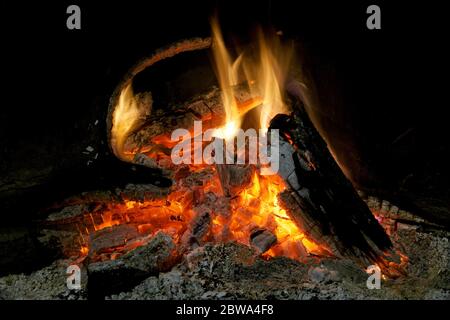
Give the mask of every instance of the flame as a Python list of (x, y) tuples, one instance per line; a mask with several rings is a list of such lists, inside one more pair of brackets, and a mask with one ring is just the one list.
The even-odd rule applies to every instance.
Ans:
[(237, 121), (233, 120), (231, 121), (226, 122), (226, 124), (222, 127), (218, 128), (214, 130), (213, 135), (215, 137), (223, 139), (228, 140), (236, 136), (236, 135), (238, 128)]
[(301, 253), (296, 251), (295, 244), (299, 241), (305, 248), (307, 252), (316, 253), (322, 252), (319, 246), (308, 239), (292, 220), (283, 208), (278, 204), (278, 194), (286, 189), (286, 185), (282, 178), (276, 175), (266, 176), (261, 176), (255, 171), (251, 185), (245, 189), (234, 202), (232, 208), (232, 217), (230, 222), (231, 240), (235, 240), (248, 245), (251, 230), (255, 228), (263, 228), (272, 232), (277, 237), (278, 243), (266, 254), (270, 256), (286, 255), (296, 259), (302, 259)]
[[(255, 171), (250, 184), (240, 193), (230, 200), (230, 215), (225, 215), (216, 207), (211, 208), (212, 224), (209, 239), (218, 242), (236, 241), (249, 246), (252, 230), (263, 228), (273, 233), (277, 239), (277, 243), (263, 255), (267, 257), (285, 256), (302, 261), (306, 258), (305, 254), (326, 254), (326, 248), (311, 241), (298, 227), (283, 208), (278, 204), (278, 194), (286, 189), (286, 185), (282, 178), (276, 175), (268, 176), (261, 176)], [(86, 235), (106, 228), (129, 223), (137, 225), (137, 230), (144, 237), (128, 242), (124, 246), (114, 249), (113, 255), (108, 256), (111, 260), (126, 252), (142, 245), (158, 231), (163, 231), (171, 235), (176, 243), (178, 243), (194, 217), (194, 210), (195, 204), (192, 200), (192, 188), (179, 188), (174, 191), (165, 199), (142, 201), (127, 200), (122, 203), (112, 204), (101, 212), (102, 223), (95, 223), (93, 214), (87, 214), (92, 224), (86, 231)], [(201, 189), (203, 193), (211, 192), (220, 195), (219, 179), (216, 174), (211, 180), (205, 182)], [(90, 237), (80, 233), (81, 242), (80, 255), (85, 257), (89, 252), (89, 244), (84, 241)], [(99, 257), (92, 259), (104, 259)]]
[[(262, 30), (258, 30), (258, 45), (256, 49), (257, 55), (250, 52), (243, 52), (233, 61), (226, 47), (216, 18), (211, 20), (213, 43), (213, 54), (216, 72), (222, 95), (222, 102), (226, 115), (225, 124), (214, 131), (214, 136), (224, 139), (231, 139), (235, 136), (238, 129), (248, 108), (243, 112), (234, 95), (234, 87), (242, 82), (248, 84), (253, 101), (253, 108), (256, 100), (260, 107), (259, 128), (267, 129), (272, 118), (279, 113), (286, 113), (288, 109), (284, 101), (283, 86), (289, 66), (291, 49), (281, 46), (279, 39), (265, 37)], [(240, 193), (232, 202), (232, 215), (228, 222), (226, 217), (218, 215), (213, 220), (213, 234), (223, 240), (235, 240), (248, 245), (251, 232), (254, 228), (264, 228), (272, 232), (278, 238), (278, 243), (266, 254), (270, 256), (281, 255), (287, 255), (294, 258), (303, 258), (298, 250), (298, 241), (309, 252), (321, 252), (320, 247), (307, 238), (278, 203), (278, 194), (286, 188), (284, 181), (278, 175), (266, 176), (261, 176), (255, 171), (251, 184)]]
[[(324, 256), (329, 256), (329, 251), (325, 244), (313, 242), (295, 223), (286, 210), (282, 208), (278, 202), (278, 194), (286, 189), (286, 184), (282, 178), (277, 175), (262, 176), (255, 170), (251, 182), (238, 195), (230, 199), (230, 206), (229, 215), (225, 215), (217, 207), (211, 206), (212, 223), (208, 240), (216, 242), (236, 241), (249, 246), (252, 231), (256, 229), (265, 229), (276, 235), (277, 243), (264, 253), (264, 257), (284, 256), (303, 262), (311, 255)], [(172, 236), (175, 243), (179, 244), (185, 231), (189, 228), (193, 220), (195, 204), (193, 200), (192, 186), (187, 188), (177, 188), (164, 199), (145, 201), (126, 200), (122, 203), (111, 204), (99, 214), (104, 222), (99, 224), (94, 222), (93, 214), (88, 214), (89, 220), (93, 222), (91, 227), (86, 229), (86, 235), (110, 227), (131, 223), (137, 226), (138, 231), (143, 237), (126, 243), (123, 247), (114, 248), (114, 252), (108, 252), (109, 259), (114, 259), (127, 252), (145, 244), (157, 231), (162, 231)], [(392, 262), (381, 261), (375, 265), (381, 270), (383, 279), (393, 278), (403, 275), (409, 258), (399, 252), (401, 261), (398, 265)], [(216, 196), (220, 196), (219, 177), (215, 174), (211, 180), (204, 181), (202, 186), (196, 187), (204, 193), (213, 192)], [(89, 239), (80, 230), (80, 258), (89, 255), (89, 245), (85, 239)], [(93, 256), (93, 261), (106, 258)], [(192, 165), (192, 172), (196, 170)], [(182, 181), (176, 183), (182, 185)]]
[[(221, 97), (225, 115), (223, 125), (215, 130), (214, 136), (226, 139), (234, 138), (243, 121), (244, 117), (249, 110), (259, 107), (259, 128), (267, 129), (270, 121), (276, 114), (288, 112), (285, 100), (283, 87), (290, 60), (290, 49), (282, 46), (278, 38), (268, 38), (259, 29), (257, 46), (238, 54), (234, 60), (226, 47), (217, 20), (213, 19), (211, 23), (213, 42), (212, 49), (216, 73), (221, 91)], [(319, 254), (325, 250), (322, 246), (311, 241), (298, 227), (278, 202), (278, 194), (287, 188), (282, 178), (276, 175), (261, 176), (256, 169), (250, 183), (238, 194), (229, 200), (227, 215), (212, 205), (212, 225), (210, 229), (209, 240), (216, 241), (236, 241), (250, 246), (251, 233), (257, 228), (263, 228), (275, 235), (278, 242), (264, 254), (268, 257), (283, 255), (302, 261), (308, 253)], [(159, 231), (163, 231), (171, 235), (175, 242), (179, 242), (195, 216), (194, 190), (204, 194), (210, 192), (219, 198), (223, 196), (221, 191), (219, 178), (217, 174), (200, 186), (183, 187), (183, 178), (176, 178), (174, 187), (166, 199), (161, 200), (141, 201), (128, 200), (123, 203), (112, 204), (101, 212), (101, 222), (90, 215), (92, 226), (86, 228), (86, 234), (122, 224), (134, 224), (143, 238), (129, 242), (121, 248), (114, 248), (114, 254), (110, 254), (109, 259), (116, 259), (121, 253), (143, 244), (147, 238)], [(123, 160), (130, 160), (136, 151), (126, 146), (127, 139), (139, 125), (145, 109), (133, 92), (132, 85), (128, 84), (121, 92), (112, 117), (111, 145), (116, 156)], [(248, 87), (251, 98), (245, 101), (239, 101), (235, 96), (235, 87), (242, 84)], [(170, 133), (153, 137), (152, 142), (170, 149), (174, 143), (170, 138)], [(214, 167), (188, 165), (191, 174), (202, 170), (215, 170)], [(84, 243), (80, 251), (82, 255), (87, 255), (89, 251), (88, 244)], [(160, 153), (148, 153), (157, 160), (167, 156)], [(80, 234), (81, 238), (90, 239), (84, 235)]]
[(257, 49), (258, 55), (241, 53), (233, 62), (226, 47), (216, 18), (211, 23), (213, 39), (213, 53), (216, 72), (222, 94), (222, 101), (226, 115), (226, 121), (224, 127), (217, 130), (215, 136), (227, 139), (234, 137), (242, 121), (243, 114), (239, 112), (237, 103), (234, 94), (233, 87), (239, 84), (239, 76), (243, 73), (244, 81), (249, 85), (250, 91), (252, 96), (257, 98), (261, 103), (260, 118), (260, 128), (265, 129), (269, 127), (270, 120), (277, 114), (282, 113), (287, 113), (288, 109), (284, 101), (283, 88), (283, 83), (288, 72), (292, 49), (283, 47), (277, 37), (270, 38), (266, 37), (261, 29), (258, 30), (258, 45)]
[(280, 113), (287, 113), (288, 109), (284, 101), (283, 90), (282, 86), (288, 71), (291, 50), (288, 48), (283, 49), (278, 38), (274, 37), (270, 41), (265, 38), (262, 31), (258, 30), (259, 50), (260, 55), (259, 64), (255, 67), (250, 64), (246, 71), (248, 79), (256, 79), (253, 86), (250, 87), (253, 91), (263, 97), (263, 102), (260, 117), (260, 127), (266, 130), (269, 126), (270, 120), (276, 115)]
[[(283, 85), (288, 72), (292, 49), (281, 45), (280, 41), (276, 36), (269, 38), (265, 36), (262, 30), (258, 30), (258, 44), (255, 55), (253, 51), (240, 53), (234, 61), (226, 47), (217, 19), (211, 19), (212, 35), (212, 49), (216, 73), (221, 91), (222, 102), (225, 113), (225, 122), (223, 127), (216, 129), (213, 136), (228, 140), (234, 138), (246, 113), (257, 106), (261, 106), (260, 111), (260, 128), (267, 129), (270, 121), (276, 114), (288, 112), (288, 108), (284, 102)], [(126, 146), (127, 139), (141, 123), (146, 113), (150, 111), (148, 106), (139, 102), (133, 91), (131, 82), (124, 86), (119, 95), (118, 101), (113, 111), (110, 143), (114, 153), (117, 157), (125, 161), (131, 161), (133, 154)], [(234, 93), (234, 87), (241, 83), (247, 83), (252, 97), (248, 102), (240, 103), (236, 100)]]
[(89, 250), (88, 246), (82, 245), (80, 249), (80, 253), (82, 256), (86, 256), (88, 254)]
[(125, 152), (124, 146), (128, 137), (138, 125), (141, 121), (141, 118), (144, 113), (148, 111), (144, 105), (138, 103), (132, 89), (132, 85), (130, 82), (121, 92), (116, 106), (115, 107), (112, 118), (111, 139), (111, 144), (113, 151), (117, 157), (125, 161), (130, 159), (130, 155)]
[(234, 98), (233, 86), (238, 83), (238, 68), (243, 55), (239, 56), (233, 63), (227, 50), (218, 24), (216, 19), (212, 19), (211, 24), (213, 39), (212, 49), (216, 68), (216, 73), (222, 94), (222, 101), (226, 115), (226, 123), (232, 122), (234, 123), (233, 128), (239, 127), (240, 123), (240, 118), (235, 97)]

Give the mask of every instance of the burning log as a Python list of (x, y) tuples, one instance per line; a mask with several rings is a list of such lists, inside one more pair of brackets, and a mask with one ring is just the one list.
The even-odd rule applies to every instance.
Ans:
[(94, 258), (99, 255), (106, 251), (110, 251), (116, 247), (123, 246), (129, 241), (140, 236), (140, 235), (136, 226), (127, 224), (115, 226), (105, 228), (90, 234), (89, 239), (89, 257)]
[(208, 233), (210, 228), (211, 222), (211, 210), (205, 206), (201, 206), (194, 209), (196, 214), (191, 223), (189, 227), (183, 235), (181, 240), (182, 244), (180, 250), (182, 252), (187, 251), (185, 250), (193, 249), (203, 244), (204, 240)]
[(127, 200), (129, 199), (143, 201), (150, 201), (164, 199), (170, 192), (170, 188), (163, 188), (150, 184), (127, 184), (124, 189), (116, 189), (116, 194), (123, 200)]
[(394, 260), (398, 261), (396, 254), (392, 251), (392, 243), (387, 235), (341, 170), (330, 153), (325, 142), (315, 128), (306, 112), (301, 100), (293, 97), (293, 108), (294, 112), (290, 115), (277, 115), (271, 122), (270, 129), (278, 129), (280, 133), (280, 168), (279, 173), (288, 184), (289, 190), (280, 195), (280, 201), (296, 224), (312, 239), (327, 246), (337, 256), (352, 258), (365, 265), (377, 263), (382, 264)]
[(277, 241), (277, 237), (271, 232), (265, 229), (261, 229), (260, 228), (253, 230), (253, 231), (250, 236), (250, 242), (252, 246), (256, 249), (259, 254), (261, 254), (265, 252), (271, 248)]
[(138, 153), (134, 156), (133, 163), (144, 166), (148, 168), (155, 169), (161, 169), (158, 165), (156, 161), (156, 160), (153, 159), (142, 153)]
[(228, 197), (232, 197), (240, 193), (244, 189), (252, 182), (252, 178), (255, 170), (253, 165), (239, 165), (219, 164), (215, 165), (224, 195)]
[[(326, 245), (334, 254), (339, 255), (340, 250), (336, 248), (334, 240), (330, 235), (324, 234), (320, 226), (317, 221), (315, 221), (313, 217), (309, 215), (304, 213), (300, 204), (302, 201), (302, 199), (295, 191), (285, 190), (278, 195), (278, 200), (282, 207), (283, 207), (294, 222), (299, 228), (299, 229), (303, 230), (308, 237), (315, 240), (318, 243)], [(325, 253), (328, 253), (325, 249)]]
[(151, 169), (159, 170), (163, 176), (170, 176), (171, 172), (165, 168), (164, 168), (158, 164), (156, 160), (142, 153), (136, 153), (134, 157), (132, 162), (135, 164)]
[[(172, 148), (176, 144), (168, 138), (173, 131), (177, 129), (184, 128), (190, 130), (195, 134), (195, 121), (202, 121), (202, 131), (223, 126), (226, 117), (221, 99), (221, 91), (214, 88), (208, 93), (197, 97), (192, 101), (187, 102), (182, 105), (173, 105), (167, 106), (167, 109), (159, 113), (149, 114), (145, 123), (128, 136), (124, 145), (124, 149), (129, 155), (142, 153), (147, 154), (157, 154), (161, 157), (157, 162), (153, 160), (143, 160), (140, 156), (132, 158), (131, 162), (151, 168), (164, 168), (168, 170), (174, 169), (171, 161), (165, 161), (170, 157)], [(237, 86), (232, 88), (236, 94), (239, 111), (242, 115), (258, 106), (262, 102), (258, 99), (253, 97), (245, 86)]]
[[(112, 138), (113, 120), (114, 112), (118, 104), (123, 90), (131, 84), (135, 76), (147, 68), (165, 59), (170, 58), (180, 53), (204, 49), (210, 47), (211, 43), (210, 37), (205, 39), (195, 38), (182, 41), (161, 49), (156, 52), (151, 56), (140, 61), (128, 71), (125, 77), (115, 90), (111, 98), (108, 112), (107, 123), (107, 131), (108, 139), (110, 142)], [(129, 135), (132, 132), (128, 132)]]

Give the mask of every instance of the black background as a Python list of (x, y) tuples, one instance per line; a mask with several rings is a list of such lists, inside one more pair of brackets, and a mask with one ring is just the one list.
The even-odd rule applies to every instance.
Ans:
[[(448, 82), (444, 62), (448, 56), (444, 50), (448, 38), (444, 7), (438, 2), (425, 2), (340, 1), (252, 1), (128, 1), (76, 1), (2, 2), (2, 92), (0, 137), (2, 162), (2, 172), (6, 174), (47, 161), (56, 167), (66, 157), (73, 157), (70, 151), (86, 134), (85, 121), (87, 113), (98, 112), (103, 123), (107, 105), (101, 105), (128, 68), (139, 59), (152, 53), (154, 49), (184, 38), (209, 35), (209, 17), (217, 10), (225, 34), (244, 36), (257, 24), (270, 25), (283, 31), (285, 36), (298, 39), (308, 52), (324, 112), (328, 111), (339, 127), (350, 127), (352, 141), (348, 143), (357, 147), (354, 155), (341, 154), (349, 167), (355, 183), (374, 189), (396, 190), (402, 186), (412, 193), (431, 194), (447, 201), (448, 123), (445, 111), (449, 106), (445, 97)], [(81, 30), (67, 30), (66, 25), (66, 7), (76, 3), (82, 8)], [(376, 3), (381, 7), (382, 30), (366, 29), (366, 7)], [(95, 177), (76, 174), (79, 184)], [(60, 189), (68, 188), (72, 182), (59, 184)], [(407, 130), (406, 136), (393, 144), (398, 137)], [(356, 163), (363, 163), (364, 169), (357, 168)], [(343, 141), (337, 138), (336, 143), (343, 145)]]

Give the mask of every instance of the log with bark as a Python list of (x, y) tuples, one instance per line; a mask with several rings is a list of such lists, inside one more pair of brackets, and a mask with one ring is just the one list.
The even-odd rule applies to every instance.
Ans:
[(392, 244), (388, 236), (373, 215), (366, 204), (358, 195), (352, 184), (345, 176), (331, 154), (325, 142), (315, 128), (308, 115), (301, 99), (295, 96), (291, 96), (293, 111), (290, 115), (278, 115), (271, 121), (270, 130), (278, 129), (280, 134), (280, 166), (279, 173), (288, 184), (288, 189), (279, 195), (280, 202), (287, 210), (293, 220), (312, 239), (321, 244), (325, 244), (335, 256), (352, 258), (365, 266), (376, 263), (388, 274), (391, 262), (399, 263), (399, 257), (394, 253)]

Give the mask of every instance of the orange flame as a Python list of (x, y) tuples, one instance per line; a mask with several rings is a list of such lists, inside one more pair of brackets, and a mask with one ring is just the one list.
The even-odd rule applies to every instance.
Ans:
[[(211, 20), (213, 43), (212, 49), (217, 76), (221, 91), (223, 107), (226, 115), (223, 127), (216, 128), (215, 136), (225, 139), (234, 138), (246, 112), (258, 106), (260, 111), (259, 128), (267, 129), (270, 121), (276, 114), (287, 112), (283, 85), (289, 66), (291, 49), (282, 46), (276, 37), (268, 39), (260, 29), (258, 33), (258, 43), (256, 54), (250, 50), (241, 53), (233, 60), (225, 45), (217, 20)], [(260, 176), (256, 170), (251, 181), (236, 197), (229, 199), (229, 214), (225, 215), (212, 207), (212, 224), (209, 238), (215, 241), (236, 241), (249, 245), (251, 232), (256, 228), (263, 228), (273, 233), (277, 239), (277, 243), (264, 254), (270, 256), (282, 255), (301, 260), (305, 258), (305, 254), (323, 252), (321, 246), (308, 239), (278, 202), (278, 194), (286, 188), (285, 182), (278, 175)], [(112, 205), (102, 213), (102, 223), (92, 223), (95, 231), (108, 227), (131, 222), (137, 224), (139, 233), (147, 236), (161, 230), (171, 234), (175, 241), (179, 241), (194, 217), (194, 207), (192, 190), (180, 187), (177, 180), (177, 185), (167, 199), (141, 202), (133, 201)], [(111, 142), (114, 153), (123, 160), (130, 160), (134, 153), (124, 149), (127, 138), (139, 124), (141, 116), (146, 112), (134, 96), (131, 83), (121, 91), (112, 119)], [(215, 175), (211, 180), (205, 182), (200, 188), (204, 193), (211, 192), (221, 197), (219, 177)], [(247, 84), (252, 99), (243, 103), (235, 98), (234, 87), (239, 84)], [(168, 134), (154, 137), (152, 141), (168, 148), (174, 147)], [(134, 248), (144, 242), (141, 240), (126, 244), (127, 249)], [(206, 168), (202, 166), (189, 165), (190, 173)], [(83, 247), (80, 252), (85, 256), (89, 251), (87, 247)], [(149, 154), (152, 158), (165, 157), (160, 154)]]
[(145, 113), (150, 111), (146, 109), (150, 107), (143, 104), (139, 104), (133, 92), (132, 84), (130, 82), (120, 93), (117, 105), (115, 107), (112, 117), (111, 140), (110, 142), (115, 155), (122, 160), (130, 160), (130, 156), (124, 151), (124, 146), (128, 137), (138, 125), (141, 121), (141, 119)]
[(239, 79), (243, 77), (243, 81), (249, 85), (251, 96), (258, 97), (261, 102), (260, 119), (260, 128), (268, 129), (270, 120), (277, 114), (282, 113), (286, 113), (288, 109), (284, 101), (283, 88), (284, 81), (289, 69), (290, 58), (292, 50), (282, 46), (279, 40), (275, 37), (269, 39), (263, 35), (262, 30), (258, 30), (258, 55), (241, 53), (233, 62), (226, 48), (221, 32), (216, 19), (211, 20), (213, 39), (213, 53), (217, 76), (222, 93), (222, 101), (226, 114), (226, 121), (224, 126), (216, 131), (215, 136), (225, 139), (229, 139), (235, 136), (236, 132), (242, 121), (243, 114), (238, 112), (237, 102), (234, 96), (233, 87), (240, 83)]

